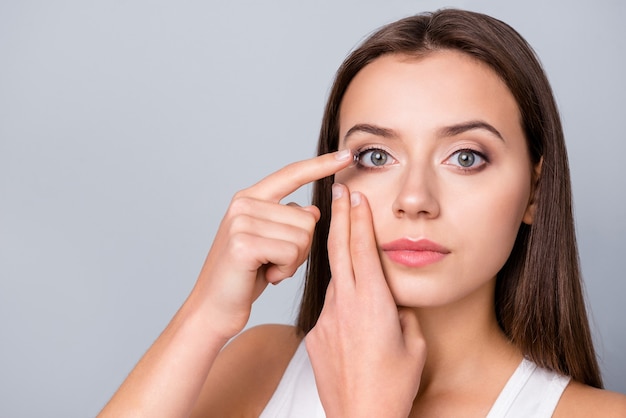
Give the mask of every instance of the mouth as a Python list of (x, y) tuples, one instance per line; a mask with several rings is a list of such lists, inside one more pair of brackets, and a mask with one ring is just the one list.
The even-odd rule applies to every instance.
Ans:
[(381, 249), (386, 256), (393, 262), (406, 266), (415, 268), (422, 267), (435, 263), (441, 260), (450, 253), (450, 250), (434, 242), (424, 239), (415, 241), (407, 238), (404, 238), (381, 245)]

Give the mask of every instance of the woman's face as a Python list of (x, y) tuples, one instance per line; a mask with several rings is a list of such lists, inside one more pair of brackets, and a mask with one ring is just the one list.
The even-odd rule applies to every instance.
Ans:
[(532, 223), (531, 193), (532, 169), (516, 101), (504, 83), (489, 67), (462, 53), (453, 51), (437, 51), (420, 58), (397, 55), (386, 55), (369, 64), (358, 73), (347, 89), (340, 108), (340, 149), (349, 148), (360, 158), (358, 164), (335, 175), (335, 181), (367, 196), (372, 210), (377, 243), (385, 275), (398, 306), (441, 306), (480, 293), (491, 292), (496, 275), (510, 254), (521, 222)]

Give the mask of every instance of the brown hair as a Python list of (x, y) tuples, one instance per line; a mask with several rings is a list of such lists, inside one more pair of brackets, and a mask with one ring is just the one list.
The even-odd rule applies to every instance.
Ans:
[[(338, 114), (343, 95), (354, 76), (365, 66), (382, 55), (393, 53), (417, 56), (444, 49), (461, 51), (488, 65), (504, 80), (517, 102), (532, 161), (535, 165), (542, 160), (542, 170), (535, 189), (536, 214), (532, 225), (521, 224), (513, 250), (497, 277), (495, 300), (496, 317), (505, 334), (529, 358), (542, 367), (554, 370), (591, 386), (603, 387), (590, 333), (583, 297), (572, 210), (569, 168), (560, 118), (547, 77), (532, 49), (516, 31), (506, 24), (487, 15), (461, 10), (446, 9), (406, 18), (383, 27), (372, 35), (350, 54), (338, 70), (324, 113), (318, 145), (318, 155), (337, 150), (339, 137)], [(334, 178), (328, 177), (315, 182), (312, 204), (319, 207), (322, 215), (316, 229), (309, 258), (303, 297), (297, 324), (300, 331), (307, 333), (315, 325), (323, 306), (326, 289), (330, 279), (327, 244), (330, 215), (330, 189)]]

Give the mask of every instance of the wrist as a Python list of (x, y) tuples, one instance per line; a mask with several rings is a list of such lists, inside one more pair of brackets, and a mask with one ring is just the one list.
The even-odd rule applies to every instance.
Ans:
[(247, 318), (235, 322), (229, 315), (225, 315), (219, 308), (219, 304), (213, 303), (206, 298), (199, 295), (194, 290), (189, 296), (177, 314), (184, 322), (190, 324), (199, 338), (205, 337), (211, 339), (217, 344), (221, 344), (220, 348), (224, 346), (227, 342), (241, 331), (247, 322)]

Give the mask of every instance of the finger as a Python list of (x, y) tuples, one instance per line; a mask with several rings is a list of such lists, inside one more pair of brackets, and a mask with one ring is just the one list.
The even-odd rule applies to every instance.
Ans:
[(287, 253), (287, 262), (275, 263), (268, 264), (265, 275), (268, 282), (269, 283), (275, 284), (294, 275), (299, 267), (303, 264), (306, 258), (298, 257), (298, 252), (296, 248), (291, 248), (289, 253)]
[(245, 196), (255, 197), (259, 199), (272, 201), (276, 203), (302, 186), (313, 181), (329, 176), (348, 166), (352, 161), (352, 154), (350, 150), (346, 149), (340, 151), (319, 156), (311, 159), (305, 160), (290, 164), (265, 178), (251, 187), (241, 192)]
[(345, 283), (354, 283), (354, 276), (350, 250), (351, 227), (350, 222), (350, 200), (349, 191), (346, 186), (337, 183), (332, 185), (332, 193), (331, 220), (329, 230), (328, 247), (329, 261), (332, 278), (335, 288), (341, 286)]
[(246, 215), (241, 215), (234, 220), (230, 230), (233, 235), (238, 234), (249, 234), (264, 238), (290, 242), (296, 245), (298, 249), (298, 259), (304, 261), (308, 255), (314, 231), (314, 227), (306, 228), (302, 228), (289, 224), (282, 223), (261, 219)]
[(248, 216), (279, 223), (288, 224), (307, 230), (313, 230), (320, 216), (319, 209), (314, 206), (300, 207), (295, 204), (283, 205), (247, 197), (238, 197), (233, 200), (229, 208), (227, 218), (236, 219), (241, 216)]
[(305, 206), (300, 208), (300, 209), (309, 213), (313, 215), (315, 220), (315, 222), (319, 221), (321, 214), (319, 208), (313, 205), (308, 205), (310, 206)]
[(231, 241), (231, 252), (234, 256), (234, 262), (251, 272), (256, 272), (261, 268), (266, 269), (266, 278), (268, 282), (272, 283), (292, 276), (300, 265), (305, 261), (306, 257), (300, 256), (300, 251), (297, 245), (292, 242), (278, 239), (272, 239), (247, 233), (239, 233), (232, 236)]
[(264, 237), (249, 233), (241, 232), (232, 235), (229, 239), (227, 251), (235, 264), (250, 272), (255, 272), (264, 265), (268, 264), (287, 265), (295, 264), (298, 259), (298, 247), (292, 242)]
[(326, 289), (325, 299), (324, 306), (326, 306), (329, 302), (334, 300), (335, 292), (335, 283), (333, 279), (331, 278)]
[(371, 289), (378, 293), (383, 285), (389, 294), (389, 291), (383, 273), (378, 252), (373, 226), (373, 220), (369, 204), (365, 196), (361, 193), (357, 192), (352, 192), (350, 198), (351, 207), (350, 216), (351, 231), (350, 240), (350, 255), (357, 285), (363, 282), (364, 288)]
[(316, 221), (317, 222), (320, 218), (321, 215), (319, 210), (316, 206), (312, 205), (307, 206), (303, 207), (294, 202), (290, 202), (285, 205), (287, 206), (297, 208), (313, 215)]

